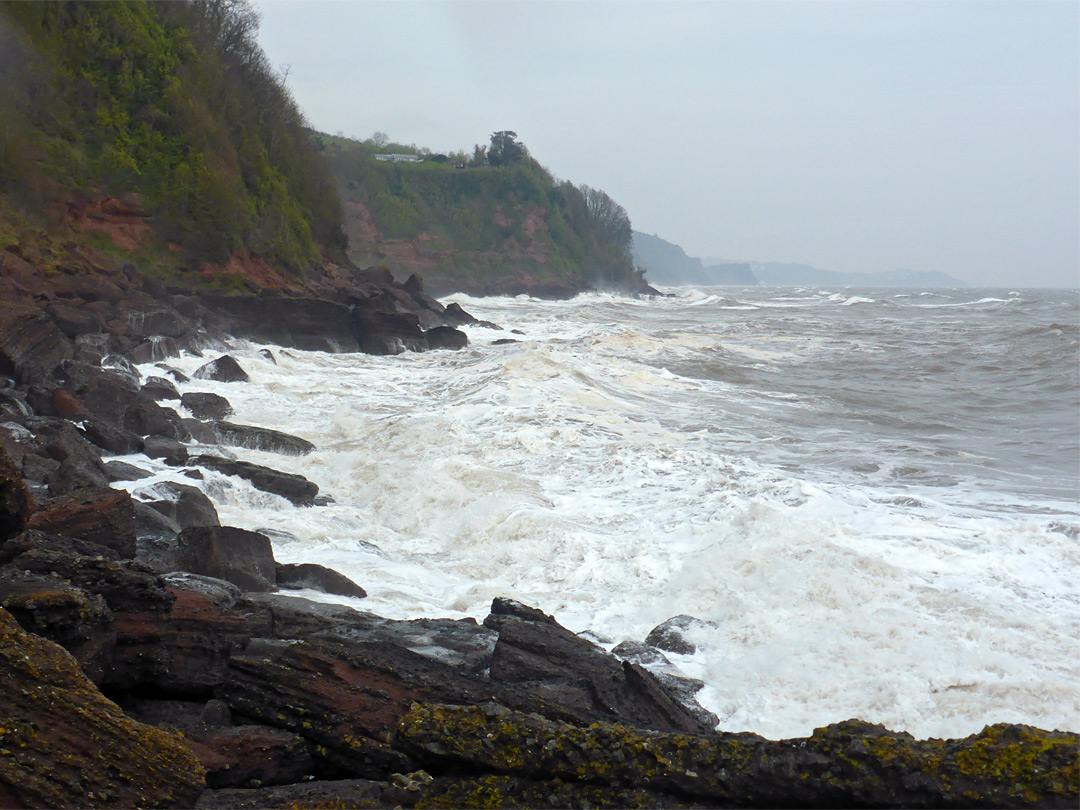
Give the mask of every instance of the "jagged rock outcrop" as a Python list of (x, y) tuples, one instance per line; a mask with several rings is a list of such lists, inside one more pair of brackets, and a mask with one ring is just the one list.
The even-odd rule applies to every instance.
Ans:
[(350, 326), (362, 352), (375, 355), (392, 355), (407, 351), (424, 351), (429, 347), (419, 324), (419, 320), (416, 315), (380, 311), (362, 307), (354, 307), (350, 316)]

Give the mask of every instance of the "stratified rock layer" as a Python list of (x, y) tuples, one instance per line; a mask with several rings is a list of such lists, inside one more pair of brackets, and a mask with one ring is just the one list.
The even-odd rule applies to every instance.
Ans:
[(134, 721), (100, 693), (80, 670), (77, 662), (58, 645), (22, 631), (8, 612), (0, 609), (0, 806), (40, 808), (152, 807), (192, 807), (204, 788), (204, 770), (190, 750), (175, 736)]

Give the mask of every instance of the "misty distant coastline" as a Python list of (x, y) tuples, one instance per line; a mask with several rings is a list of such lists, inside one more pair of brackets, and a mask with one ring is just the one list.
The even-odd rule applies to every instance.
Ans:
[(634, 231), (632, 253), (636, 265), (645, 268), (647, 280), (651, 283), (667, 286), (695, 285), (700, 286), (726, 285), (749, 286), (823, 286), (868, 288), (875, 287), (891, 287), (950, 288), (971, 286), (965, 281), (938, 271), (921, 271), (900, 268), (881, 272), (842, 272), (822, 269), (799, 263), (736, 261), (714, 257), (698, 258), (689, 256), (682, 247), (656, 236)]

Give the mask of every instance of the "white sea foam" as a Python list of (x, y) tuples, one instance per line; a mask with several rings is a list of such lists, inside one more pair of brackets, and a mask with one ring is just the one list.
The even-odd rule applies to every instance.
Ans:
[[(393, 617), (485, 615), (492, 596), (508, 595), (554, 613), (563, 624), (610, 641), (641, 640), (658, 622), (685, 612), (708, 623), (690, 632), (699, 652), (670, 658), (684, 672), (707, 682), (699, 699), (720, 716), (723, 728), (783, 737), (807, 734), (816, 726), (854, 716), (924, 736), (962, 736), (996, 720), (1075, 728), (1080, 724), (1080, 591), (1073, 575), (1079, 564), (1076, 500), (1001, 491), (979, 455), (957, 453), (929, 438), (858, 431), (859, 419), (834, 425), (823, 419), (837, 408), (831, 381), (804, 378), (813, 390), (762, 385), (761, 380), (785, 381), (812, 359), (883, 351), (868, 334), (860, 350), (832, 337), (845, 319), (818, 335), (813, 323), (769, 312), (787, 306), (848, 319), (860, 317), (846, 295), (739, 293), (756, 312), (719, 314), (728, 297), (696, 292), (644, 304), (597, 294), (566, 302), (452, 297), (473, 314), (525, 332), (516, 345), (489, 345), (505, 333), (469, 327), (471, 346), (463, 351), (375, 357), (273, 349), (277, 366), (243, 342), (233, 352), (252, 379), (246, 385), (193, 380), (179, 388), (223, 394), (237, 409), (233, 420), (293, 432), (316, 443), (318, 450), (303, 458), (234, 449), (239, 457), (310, 477), (335, 503), (306, 510), (215, 472), (196, 483), (155, 462), (155, 479), (123, 485), (139, 494), (163, 479), (199, 484), (214, 497), (224, 524), (273, 528), (275, 553), (282, 562), (316, 561), (348, 575), (369, 590), (363, 607)], [(186, 356), (175, 363), (189, 374), (205, 360)]]

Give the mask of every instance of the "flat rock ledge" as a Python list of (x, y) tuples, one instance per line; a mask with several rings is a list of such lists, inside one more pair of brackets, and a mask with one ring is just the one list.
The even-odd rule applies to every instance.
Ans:
[(662, 806), (853, 807), (1075, 807), (1079, 779), (1077, 735), (1013, 725), (997, 724), (962, 740), (920, 740), (854, 719), (818, 729), (808, 738), (774, 741), (746, 733), (699, 737), (648, 732), (618, 724), (598, 723), (582, 729), (491, 704), (480, 706), (414, 706), (395, 732), (394, 744), (433, 773), (453, 771), (491, 774), (487, 780), (471, 780), (472, 797), (435, 786), (448, 805), (476, 806), (482, 795), (486, 806), (514, 806), (523, 783), (576, 783), (596, 791), (606, 789), (660, 799)]

